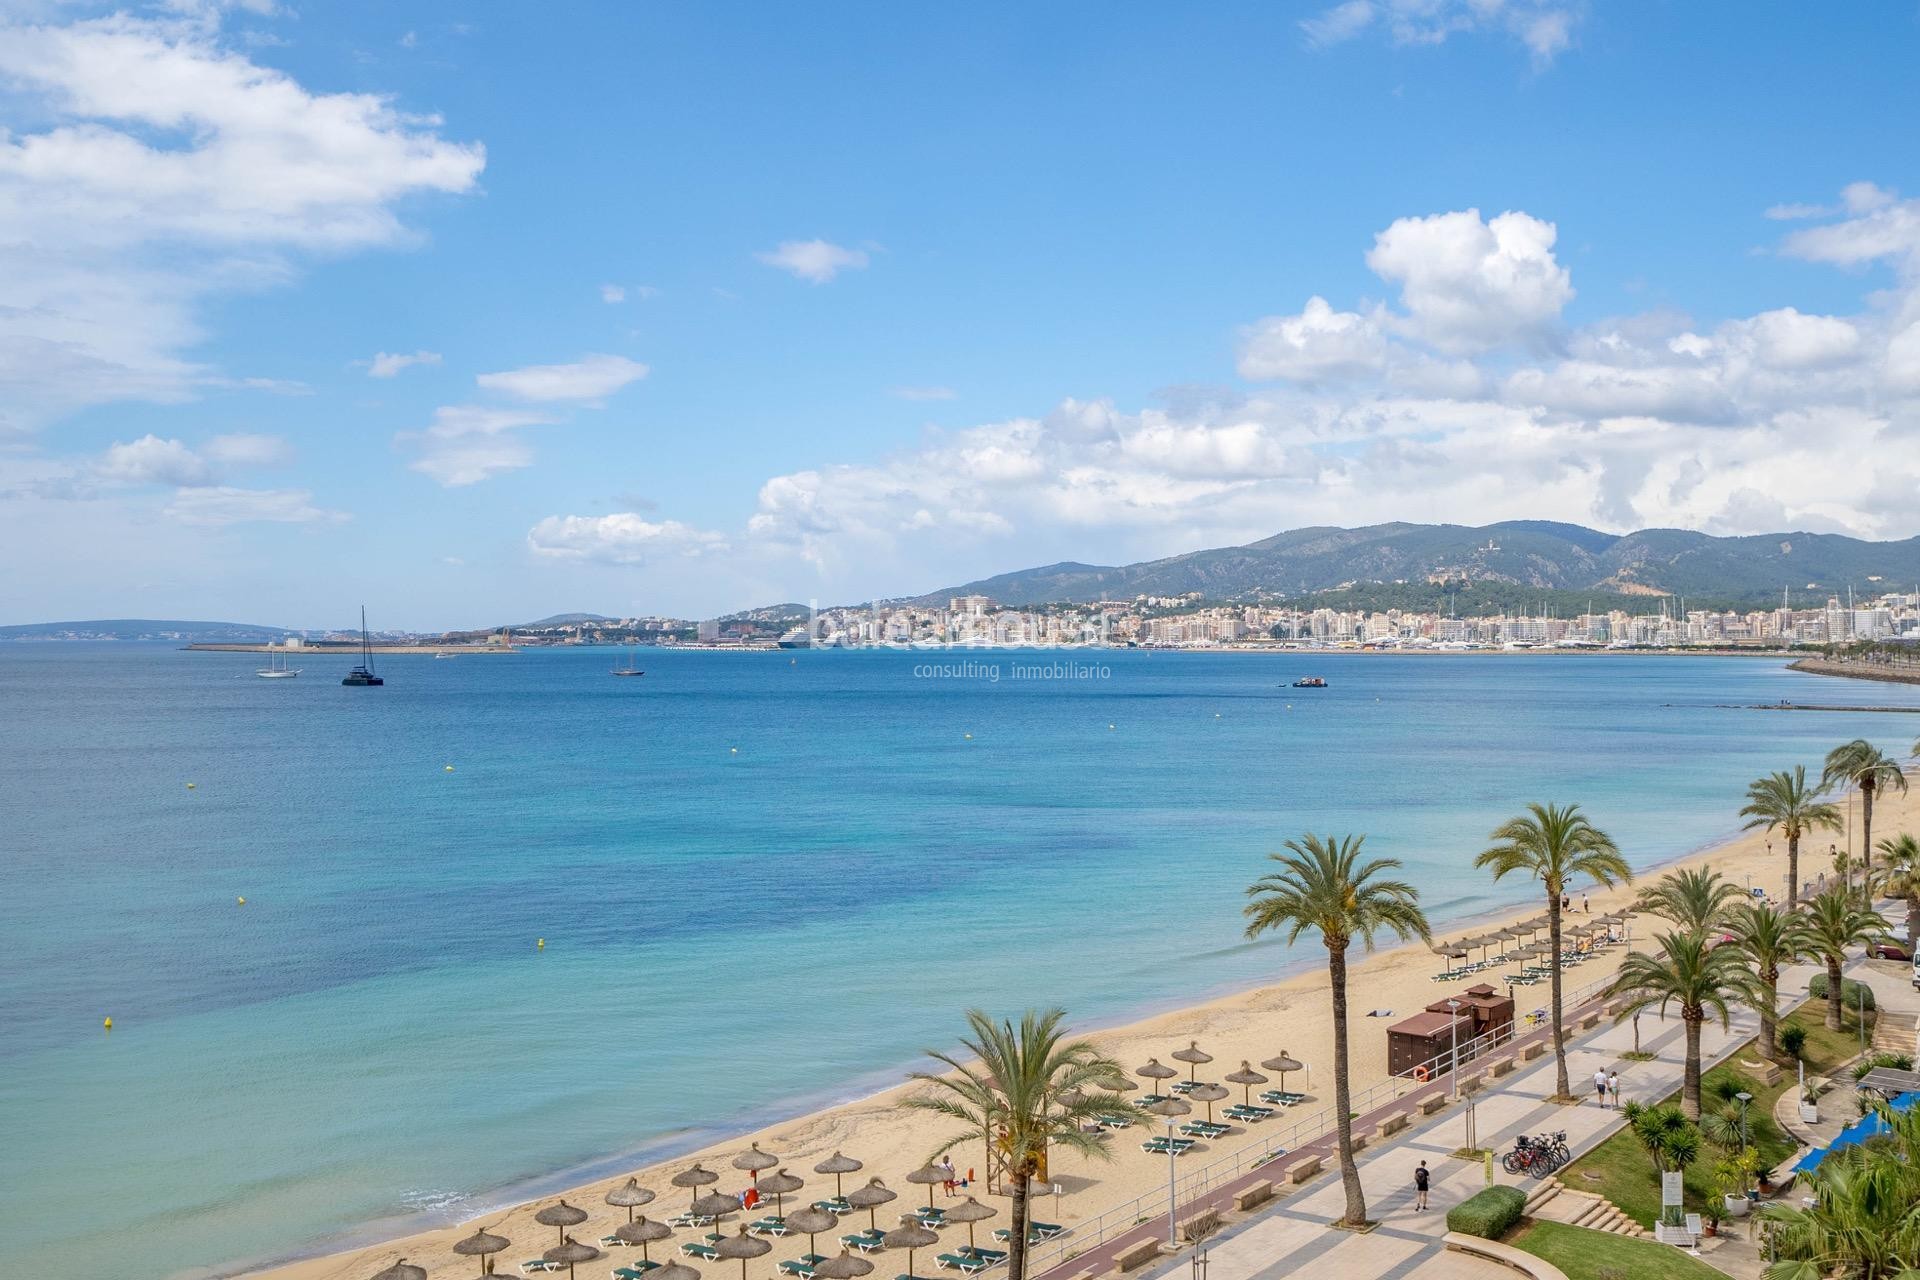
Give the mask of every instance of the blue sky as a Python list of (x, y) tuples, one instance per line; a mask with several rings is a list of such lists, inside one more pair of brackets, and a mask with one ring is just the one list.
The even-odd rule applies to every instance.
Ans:
[(1920, 181), (1912, 139), (1920, 101), (1920, 15), (1912, 4), (1797, 8), (1499, 0), (1359, 0), (1337, 6), (840, 6), (181, 3), (128, 10), (21, 0), (0, 5), (0, 620), (189, 615), (325, 626), (364, 601), (382, 625), (475, 626), (567, 609), (700, 615), (784, 599), (835, 602), (917, 592), (1057, 558), (1121, 563), (1318, 523), (1553, 517), (1618, 529), (1665, 523), (1734, 534), (1804, 528), (1892, 538), (1920, 533)]

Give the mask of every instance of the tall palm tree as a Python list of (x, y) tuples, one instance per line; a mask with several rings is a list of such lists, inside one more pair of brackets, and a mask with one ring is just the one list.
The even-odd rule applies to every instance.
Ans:
[[(1907, 791), (1908, 784), (1900, 765), (1864, 739), (1856, 739), (1831, 750), (1825, 759), (1822, 783), (1825, 788), (1840, 783), (1850, 783), (1858, 787), (1861, 793), (1862, 835), (1861, 871), (1863, 885), (1870, 885), (1873, 805), (1876, 794), (1890, 790)], [(1865, 889), (1867, 901), (1871, 902), (1871, 887)]]
[(1812, 952), (1813, 941), (1800, 913), (1776, 908), (1751, 900), (1733, 908), (1726, 919), (1737, 949), (1753, 967), (1760, 999), (1755, 1007), (1760, 1017), (1760, 1041), (1763, 1053), (1779, 1062), (1788, 1061), (1777, 1040), (1778, 988), (1781, 968), (1801, 961)]
[(1805, 766), (1797, 766), (1791, 772), (1781, 771), (1756, 780), (1749, 785), (1746, 806), (1740, 810), (1740, 816), (1748, 817), (1747, 828), (1763, 827), (1769, 831), (1778, 829), (1787, 843), (1788, 871), (1788, 909), (1797, 906), (1800, 882), (1798, 874), (1799, 847), (1802, 837), (1820, 829), (1838, 830), (1843, 824), (1836, 805), (1818, 799), (1818, 790), (1807, 783)]
[(1009, 1280), (1024, 1280), (1029, 1218), (1029, 1187), (1050, 1145), (1100, 1158), (1110, 1157), (1107, 1134), (1096, 1121), (1114, 1105), (1109, 1097), (1088, 1096), (1095, 1086), (1122, 1078), (1125, 1070), (1086, 1041), (1066, 1039), (1063, 1009), (1024, 1012), (1019, 1023), (996, 1021), (980, 1010), (966, 1011), (970, 1034), (962, 1040), (964, 1055), (927, 1051), (944, 1069), (941, 1073), (916, 1072), (910, 1077), (926, 1086), (925, 1091), (904, 1099), (903, 1106), (960, 1121), (964, 1129), (932, 1152), (933, 1159), (984, 1132), (994, 1134), (1005, 1161), (1010, 1192)]
[(1496, 881), (1512, 873), (1526, 874), (1541, 881), (1546, 894), (1551, 952), (1550, 977), (1552, 1036), (1556, 1060), (1558, 1096), (1571, 1097), (1562, 1024), (1561, 903), (1570, 881), (1583, 875), (1606, 887), (1631, 881), (1631, 871), (1611, 838), (1590, 823), (1577, 806), (1534, 805), (1496, 829), (1489, 838), (1497, 842), (1476, 857), (1475, 868), (1491, 868)]
[(1657, 933), (1658, 954), (1638, 952), (1627, 955), (1607, 991), (1608, 998), (1626, 998), (1619, 1017), (1622, 1021), (1648, 1008), (1676, 1006), (1683, 1022), (1685, 1050), (1681, 1107), (1686, 1119), (1698, 1123), (1701, 1113), (1701, 1034), (1707, 1016), (1715, 1016), (1723, 1028), (1728, 1025), (1734, 1003), (1756, 1008), (1763, 998), (1758, 980), (1745, 964), (1745, 957), (1735, 947), (1712, 947), (1706, 934), (1697, 930)]
[(1858, 905), (1845, 886), (1835, 885), (1810, 901), (1805, 917), (1811, 943), (1810, 951), (1824, 962), (1828, 979), (1826, 1027), (1838, 1031), (1843, 1025), (1841, 1013), (1843, 1006), (1842, 967), (1847, 949), (1856, 945), (1869, 945), (1885, 936), (1887, 924), (1883, 917)]
[(1910, 955), (1920, 941), (1920, 844), (1912, 834), (1903, 834), (1897, 837), (1883, 838), (1879, 843), (1886, 875), (1881, 885), (1887, 894), (1904, 900), (1906, 907), (1906, 942)]
[(1682, 931), (1706, 933), (1723, 926), (1728, 912), (1746, 896), (1717, 872), (1709, 869), (1679, 869), (1669, 873), (1649, 887), (1643, 889), (1636, 904), (1636, 910), (1664, 917)]
[(1324, 836), (1308, 834), (1284, 844), (1285, 851), (1268, 855), (1281, 869), (1261, 877), (1247, 887), (1247, 937), (1276, 932), (1290, 945), (1307, 932), (1318, 932), (1326, 948), (1334, 1029), (1335, 1110), (1339, 1158), (1346, 1201), (1345, 1224), (1356, 1227), (1366, 1224), (1366, 1204), (1353, 1156), (1348, 1048), (1347, 950), (1356, 939), (1371, 952), (1376, 931), (1388, 931), (1403, 940), (1416, 936), (1430, 942), (1430, 930), (1412, 884), (1385, 876), (1402, 865), (1391, 858), (1361, 859), (1364, 835)]

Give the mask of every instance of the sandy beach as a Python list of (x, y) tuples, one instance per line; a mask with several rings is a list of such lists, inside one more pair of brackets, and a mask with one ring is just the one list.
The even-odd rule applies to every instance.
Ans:
[[(925, 1191), (903, 1181), (951, 1132), (943, 1122), (897, 1107), (911, 1089), (905, 1084), (864, 1099), (797, 1118), (631, 1172), (659, 1198), (640, 1212), (659, 1219), (684, 1211), (690, 1193), (669, 1185), (670, 1177), (697, 1162), (722, 1174), (714, 1190), (742, 1191), (750, 1179), (728, 1162), (754, 1141), (807, 1183), (787, 1208), (832, 1194), (834, 1181), (811, 1167), (837, 1150), (864, 1162), (866, 1169), (847, 1178), (848, 1189), (877, 1174), (901, 1197), (880, 1211), (884, 1230)], [(1308, 1077), (1290, 1076), (1287, 1087), (1310, 1091), (1309, 1111), (1331, 1097), (1331, 1020), (1321, 951), (1315, 942), (1302, 942), (1315, 967), (1288, 980), (1091, 1034), (1098, 1045), (1131, 1070), (1153, 1057), (1176, 1067), (1169, 1054), (1194, 1042), (1216, 1059), (1200, 1076), (1216, 1080), (1246, 1059), (1257, 1063), (1284, 1050), (1309, 1065)], [(263, 1280), (362, 1280), (403, 1257), (435, 1277), (473, 1276), (479, 1268), (451, 1251), (453, 1243), (481, 1225), (513, 1242), (495, 1261), (503, 1275), (557, 1242), (557, 1229), (533, 1222), (533, 1213), (558, 1197), (546, 1197), (451, 1226), (251, 1273)], [(1423, 944), (1356, 953), (1350, 1000), (1354, 1015), (1350, 1050), (1355, 1089), (1386, 1077), (1385, 1027), (1480, 978), (1442, 984), (1431, 980), (1444, 964)], [(1060, 1155), (1052, 1174), (1064, 1191), (1039, 1216), (1071, 1225), (1165, 1185), (1166, 1162), (1140, 1150), (1141, 1128), (1114, 1135), (1110, 1161)], [(1641, 872), (1641, 881), (1672, 865), (1709, 865), (1737, 884), (1750, 883), (1779, 899), (1785, 888), (1784, 840), (1748, 831), (1675, 862)], [(564, 1198), (592, 1215), (569, 1233), (581, 1241), (596, 1241), (626, 1219), (626, 1211), (605, 1205), (604, 1194), (629, 1176), (623, 1173), (570, 1189)], [(1920, 803), (1920, 786), (1907, 796), (1893, 795), (1875, 805), (1875, 838), (1915, 829)], [(773, 1280), (779, 1262), (806, 1253), (806, 1238), (773, 1239), (773, 1251), (746, 1264), (748, 1280)], [(1436, 939), (1476, 932), (1541, 912), (1544, 902), (1528, 910), (1469, 920), (1434, 921)], [(1610, 975), (1627, 948), (1613, 947), (1567, 972), (1568, 992)], [(1241, 1125), (1218, 1142), (1203, 1144), (1182, 1160), (1189, 1167), (1258, 1141), (1260, 1134)], [(1586, 893), (1574, 885), (1572, 926), (1581, 922), (1583, 897), (1595, 915), (1629, 904), (1633, 889)], [(1829, 869), (1827, 832), (1803, 842), (1801, 876), (1809, 881)], [(583, 1273), (600, 1277), (638, 1251), (621, 1249), (606, 1260), (583, 1264)], [(1006, 1225), (1006, 1201), (977, 1183), (970, 1190), (1002, 1212), (981, 1231)], [(1548, 1002), (1545, 982), (1517, 992), (1521, 1013)], [(967, 1144), (952, 1155), (961, 1175), (982, 1163), (979, 1149)], [(653, 1257), (677, 1256), (678, 1243), (696, 1235), (690, 1228), (652, 1247)], [(1631, 928), (1636, 947), (1651, 923), (1635, 919)], [(1511, 965), (1489, 969), (1484, 980), (1498, 982)], [(866, 1226), (862, 1213), (846, 1221), (845, 1231)], [(1392, 1010), (1394, 1018), (1366, 1019), (1372, 1009)], [(1727, 826), (1734, 828), (1737, 797), (1730, 797)], [(1032, 999), (1045, 1003), (1044, 984), (1037, 981)], [(956, 1005), (953, 1020), (958, 1033), (962, 1010)], [(1506, 815), (1488, 814), (1489, 828)], [(936, 1187), (936, 1204), (949, 1199)]]

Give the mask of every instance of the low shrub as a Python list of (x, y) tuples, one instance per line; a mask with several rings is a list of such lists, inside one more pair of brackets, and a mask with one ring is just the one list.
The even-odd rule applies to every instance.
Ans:
[(1450, 1209), (1446, 1219), (1449, 1230), (1482, 1238), (1497, 1240), (1519, 1222), (1523, 1214), (1527, 1197), (1525, 1192), (1516, 1186), (1497, 1185), (1484, 1189)]
[[(1851, 1012), (1863, 1008), (1870, 1012), (1877, 1010), (1873, 990), (1852, 979), (1843, 978), (1841, 987), (1843, 1007)], [(1819, 1000), (1827, 999), (1827, 974), (1815, 974), (1810, 981), (1808, 990), (1811, 998)]]
[(1914, 1060), (1911, 1054), (1881, 1051), (1870, 1054), (1855, 1065), (1852, 1071), (1852, 1079), (1859, 1081), (1872, 1070), (1879, 1068), (1890, 1068), (1902, 1071), (1912, 1071)]
[(1790, 1058), (1799, 1059), (1806, 1043), (1808, 1033), (1805, 1027), (1797, 1024), (1789, 1023), (1780, 1027), (1778, 1034), (1779, 1048)]

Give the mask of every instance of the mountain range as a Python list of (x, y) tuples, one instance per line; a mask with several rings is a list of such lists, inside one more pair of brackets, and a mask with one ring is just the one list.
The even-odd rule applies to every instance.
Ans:
[(1920, 580), (1920, 537), (1888, 543), (1802, 532), (1726, 537), (1675, 529), (1650, 529), (1619, 535), (1552, 521), (1510, 521), (1483, 526), (1393, 523), (1350, 529), (1319, 527), (1297, 529), (1241, 546), (1203, 550), (1128, 565), (1106, 566), (1067, 562), (1010, 572), (929, 593), (911, 603), (942, 604), (954, 596), (982, 595), (1011, 606), (1198, 594), (1211, 601), (1293, 598), (1383, 585), (1422, 588), (1409, 594), (1425, 597), (1485, 584), (1545, 592), (1588, 592), (1611, 598), (1684, 595), (1714, 602), (1760, 605), (1779, 601), (1783, 589), (1803, 608), (1809, 595), (1875, 594)]

